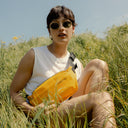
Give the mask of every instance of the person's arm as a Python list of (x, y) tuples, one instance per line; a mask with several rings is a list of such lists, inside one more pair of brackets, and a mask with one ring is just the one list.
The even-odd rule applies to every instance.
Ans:
[(24, 89), (27, 83), (31, 77), (32, 76), (34, 61), (35, 58), (34, 51), (32, 48), (31, 50), (27, 52), (25, 56), (22, 58), (20, 62), (16, 73), (12, 81), (10, 88), (10, 95), (12, 99), (12, 100), (15, 104), (18, 108), (19, 107), (26, 113), (30, 112), (34, 110), (34, 107), (28, 104), (24, 98), (20, 95), (20, 91)]
[[(35, 57), (34, 51), (32, 48), (21, 60), (18, 67), (17, 71), (14, 77), (10, 87), (10, 95), (12, 99), (12, 100), (18, 108), (22, 109), (26, 114), (29, 113), (29, 116), (33, 117), (38, 108), (42, 108), (46, 106), (42, 103), (36, 106), (32, 106), (26, 102), (26, 100), (20, 95), (20, 91), (24, 89), (27, 83), (31, 77), (33, 72), (34, 61)], [(45, 108), (45, 112), (48, 113), (50, 110), (55, 108), (57, 106), (54, 104), (50, 104), (52, 105), (48, 104), (50, 105), (46, 108)]]

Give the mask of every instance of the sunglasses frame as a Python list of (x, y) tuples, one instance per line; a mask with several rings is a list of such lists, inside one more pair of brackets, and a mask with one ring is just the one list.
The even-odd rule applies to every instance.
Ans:
[[(60, 24), (56, 22), (54, 24), (54, 22), (50, 24), (50, 28), (54, 30), (58, 29), (60, 26)], [(70, 28), (72, 24), (72, 22), (70, 21), (64, 21), (62, 24), (63, 27), (66, 28)], [(57, 26), (52, 26), (55, 25)]]

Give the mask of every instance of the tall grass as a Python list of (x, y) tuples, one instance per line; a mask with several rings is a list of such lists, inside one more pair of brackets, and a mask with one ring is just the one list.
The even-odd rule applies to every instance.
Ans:
[[(86, 33), (79, 35), (74, 36), (71, 40), (69, 44), (68, 50), (75, 53), (75, 54), (80, 60), (82, 62), (84, 66), (92, 59), (97, 58), (101, 59), (107, 62), (109, 67), (109, 72), (110, 78), (108, 91), (110, 92), (113, 98), (115, 105), (115, 107), (116, 115), (115, 115), (118, 127), (119, 128), (127, 128), (128, 126), (128, 25), (124, 23), (124, 25), (117, 27), (119, 26), (114, 26), (107, 31), (106, 34), (107, 35), (105, 39), (100, 39), (91, 33)], [(13, 103), (12, 102), (9, 95), (9, 87), (12, 80), (16, 71), (18, 64), (20, 60), (23, 56), (30, 48), (49, 44), (52, 42), (48, 39), (43, 37), (40, 38), (33, 38), (28, 41), (23, 41), (19, 40), (17, 43), (13, 42), (11, 43), (7, 46), (1, 42), (0, 51), (0, 127), (5, 128), (24, 128), (35, 127), (35, 122), (38, 118), (38, 124), (42, 127), (44, 127), (44, 119), (40, 116), (41, 110), (37, 113), (34, 119), (30, 122), (26, 116), (24, 115), (22, 111), (17, 110)], [(73, 123), (68, 122), (67, 127), (73, 127)], [(45, 117), (47, 123), (49, 123), (47, 117)], [(79, 122), (78, 124), (78, 128), (81, 127)], [(86, 123), (85, 126), (86, 128)]]

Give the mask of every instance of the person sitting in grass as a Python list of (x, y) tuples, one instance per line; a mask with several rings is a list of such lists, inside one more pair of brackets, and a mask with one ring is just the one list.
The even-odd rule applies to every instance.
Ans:
[[(20, 94), (20, 93), (24, 88), (27, 95), (30, 96), (35, 89), (43, 82), (57, 73), (61, 71), (66, 70), (69, 66), (69, 58), (70, 54), (67, 48), (70, 40), (75, 31), (76, 22), (75, 21), (75, 17), (72, 11), (68, 8), (64, 6), (56, 6), (50, 10), (50, 12), (47, 17), (47, 26), (50, 37), (52, 41), (50, 45), (33, 48), (28, 51), (21, 60), (18, 67), (17, 71), (12, 81), (10, 88), (10, 93), (11, 97), (15, 104), (19, 107), (27, 114), (29, 113), (30, 116), (35, 116), (32, 114), (37, 112), (38, 108), (45, 108), (45, 104), (43, 103), (36, 106), (31, 105), (28, 99), (25, 100)], [(48, 108), (44, 111), (47, 116), (51, 111), (53, 116), (55, 116), (54, 111), (62, 119), (58, 118), (60, 127), (64, 127), (64, 123), (67, 119), (67, 116), (70, 114), (72, 120), (75, 115), (76, 118), (81, 117), (80, 120), (85, 117), (86, 113), (88, 116), (88, 118), (91, 122), (91, 126), (95, 128), (116, 128), (116, 122), (114, 116), (114, 104), (112, 99), (109, 93), (105, 91), (109, 77), (108, 72), (108, 66), (106, 62), (102, 60), (98, 59), (94, 59), (89, 62), (84, 69), (79, 59), (75, 58), (74, 63), (78, 64), (75, 71), (76, 73), (78, 86), (78, 90), (72, 95), (70, 99), (68, 99), (56, 106), (57, 105), (50, 103)], [(53, 128), (55, 126), (55, 122), (51, 120)], [(75, 110), (74, 115), (71, 111)]]

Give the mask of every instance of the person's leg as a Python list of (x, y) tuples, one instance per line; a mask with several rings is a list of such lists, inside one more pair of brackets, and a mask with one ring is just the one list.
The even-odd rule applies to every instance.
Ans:
[[(103, 90), (105, 90), (107, 88), (108, 84), (109, 75), (109, 71), (107, 63), (103, 61), (98, 59), (93, 59), (95, 60), (90, 61), (87, 65), (83, 71), (83, 72), (78, 82), (79, 86), (79, 88), (77, 92), (72, 96), (74, 97), (78, 97), (78, 96), (87, 94), (93, 92), (97, 92)], [(101, 115), (100, 112), (102, 112), (102, 110), (107, 113), (107, 106), (108, 108), (109, 106), (106, 105), (107, 103), (105, 105), (106, 109), (106, 111), (101, 107), (97, 107), (94, 109), (93, 110), (93, 116), (88, 114), (88, 118), (95, 120), (94, 119), (94, 114), (99, 112), (98, 117), (99, 115), (100, 114), (102, 117), (102, 113)], [(113, 107), (112, 109), (111, 106), (110, 107), (108, 110), (111, 108), (114, 112), (114, 104)], [(105, 100), (106, 97), (101, 97), (102, 100)], [(98, 121), (99, 118), (97, 118), (95, 121), (95, 122)], [(113, 104), (113, 102), (111, 99), (111, 104)], [(113, 122), (116, 124), (115, 119)], [(95, 100), (99, 100), (101, 99), (97, 99)], [(89, 100), (88, 102), (90, 102)], [(104, 116), (104, 113), (103, 115)]]
[[(70, 99), (72, 100), (67, 101), (60, 105), (57, 109), (57, 114), (58, 114), (60, 118), (59, 119), (61, 127), (62, 128), (64, 124), (62, 122), (64, 121), (65, 123), (67, 118), (70, 114), (70, 119), (74, 120), (74, 116), (77, 117), (85, 116), (88, 113), (86, 112), (92, 111), (92, 116), (93, 118), (92, 123), (92, 127), (97, 128), (116, 128), (116, 123), (114, 117), (114, 107), (113, 102), (111, 97), (108, 93), (104, 92), (99, 92), (101, 93), (92, 93), (85, 95), (80, 96), (75, 98)], [(55, 115), (53, 112), (53, 116), (55, 116), (56, 116), (56, 112)], [(56, 123), (56, 120), (52, 122)], [(54, 117), (53, 119), (55, 119)]]
[(92, 126), (95, 128), (116, 128), (115, 114), (114, 105), (113, 101), (109, 93), (103, 92), (104, 93), (100, 94), (96, 100), (94, 107), (95, 105), (94, 109), (93, 107), (92, 117), (93, 121), (92, 119)]
[[(75, 109), (75, 116), (80, 116), (89, 112), (92, 111), (92, 126), (96, 128), (102, 128), (103, 126), (111, 128), (115, 128), (117, 126), (113, 126), (116, 125), (116, 124), (114, 116), (114, 105), (111, 97), (108, 93), (104, 92), (100, 92), (99, 90), (101, 90), (105, 88), (106, 88), (108, 80), (108, 68), (107, 63), (103, 61), (98, 59), (95, 59), (88, 63), (88, 64), (84, 70), (79, 80), (79, 88), (77, 92), (75, 94), (72, 99), (60, 105), (57, 110), (60, 117), (65, 121), (67, 116), (68, 116), (68, 112), (72, 117), (71, 117), (73, 120), (74, 111)], [(104, 125), (104, 124), (106, 120), (106, 124)]]
[(103, 90), (107, 87), (108, 77), (109, 79), (108, 71), (109, 73), (108, 68), (108, 67), (107, 63), (103, 61), (98, 59), (93, 59), (95, 60), (90, 61), (85, 68), (82, 73), (80, 78), (78, 82), (79, 87), (77, 92), (72, 96), (75, 97), (82, 95), (87, 94), (91, 92), (95, 92), (99, 90)]

